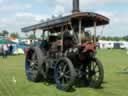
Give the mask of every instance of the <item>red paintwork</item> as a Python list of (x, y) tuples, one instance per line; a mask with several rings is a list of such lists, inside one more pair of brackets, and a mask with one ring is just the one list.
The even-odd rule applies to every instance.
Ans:
[[(83, 50), (82, 53), (91, 52), (96, 52), (96, 44), (89, 44), (85, 43), (80, 46), (85, 48)], [(80, 54), (79, 57), (80, 60), (82, 61), (86, 59), (86, 57), (82, 54)]]
[(86, 52), (90, 51), (95, 52), (96, 50), (96, 44), (87, 44), (85, 43), (81, 45), (81, 47), (85, 47), (83, 51), (81, 52)]

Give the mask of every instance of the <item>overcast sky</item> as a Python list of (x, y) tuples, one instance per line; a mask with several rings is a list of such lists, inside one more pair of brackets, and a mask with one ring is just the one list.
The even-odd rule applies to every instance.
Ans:
[[(51, 18), (53, 14), (54, 15), (65, 14), (71, 13), (72, 9), (72, 0), (0, 0), (0, 31), (4, 30), (8, 30), (10, 32), (17, 32), (22, 35), (21, 30), (22, 27), (38, 23), (42, 19), (46, 20), (47, 18)], [(121, 36), (128, 35), (128, 0), (80, 0), (80, 7), (81, 11), (94, 12), (104, 15), (110, 18), (110, 24), (105, 27), (103, 35), (116, 36)]]

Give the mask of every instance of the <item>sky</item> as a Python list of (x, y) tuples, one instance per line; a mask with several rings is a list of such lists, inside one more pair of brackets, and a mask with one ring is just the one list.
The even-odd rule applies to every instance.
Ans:
[[(4, 30), (8, 30), (10, 32), (17, 32), (23, 36), (25, 35), (21, 32), (21, 28), (31, 25), (36, 24), (40, 22), (40, 20), (44, 20), (44, 21), (53, 16), (58, 16), (61, 14), (63, 15), (70, 14), (72, 10), (72, 0), (0, 0), (0, 31)], [(110, 18), (110, 24), (106, 26), (105, 26), (103, 35), (108, 36), (123, 36), (128, 35), (128, 0), (80, 0), (80, 10), (84, 12), (93, 12), (101, 14)], [(98, 30), (99, 34), (101, 33), (100, 30)]]

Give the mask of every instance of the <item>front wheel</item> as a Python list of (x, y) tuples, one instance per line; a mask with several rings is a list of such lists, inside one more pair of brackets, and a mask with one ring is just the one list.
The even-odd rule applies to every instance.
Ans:
[(86, 82), (88, 82), (88, 85), (91, 87), (95, 88), (99, 88), (101, 85), (103, 81), (104, 77), (104, 71), (102, 63), (96, 58), (92, 60), (91, 63), (86, 66)]
[(76, 74), (75, 69), (72, 63), (69, 59), (65, 57), (66, 58), (61, 58), (57, 64), (55, 66), (54, 73), (54, 77), (57, 87), (58, 88), (65, 91), (69, 91), (72, 87), (75, 81)]

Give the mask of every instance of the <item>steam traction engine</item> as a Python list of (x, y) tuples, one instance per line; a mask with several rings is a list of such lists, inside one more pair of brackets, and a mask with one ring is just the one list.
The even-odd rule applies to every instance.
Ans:
[[(61, 17), (38, 24), (23, 28), (22, 29), (23, 33), (24, 32), (34, 31), (34, 35), (37, 29), (41, 29), (42, 30), (43, 38), (40, 44), (40, 46), (36, 46), (29, 48), (29, 50), (26, 56), (25, 67), (27, 78), (32, 81), (37, 82), (41, 80), (54, 80), (58, 88), (62, 90), (67, 91), (71, 89), (73, 85), (75, 85), (77, 81), (82, 81), (86, 86), (90, 86), (95, 88), (100, 87), (103, 81), (104, 76), (104, 72), (102, 63), (96, 58), (96, 28), (97, 26), (106, 25), (110, 22), (108, 18), (98, 14), (89, 12), (80, 12), (79, 7), (79, 0), (73, 0), (73, 9), (72, 14), (67, 16)], [(85, 29), (90, 28), (92, 28), (93, 26), (94, 30), (93, 34), (89, 32), (86, 32)]]

